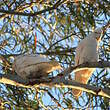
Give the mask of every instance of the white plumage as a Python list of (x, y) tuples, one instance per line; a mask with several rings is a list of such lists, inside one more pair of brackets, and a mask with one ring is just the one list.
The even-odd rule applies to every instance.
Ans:
[[(89, 36), (85, 38), (81, 41), (76, 49), (75, 63), (75, 67), (76, 66), (85, 62), (93, 62), (98, 61), (98, 52), (97, 54), (98, 46), (98, 41), (99, 43), (101, 36), (100, 38), (102, 30), (100, 29), (98, 29), (96, 30), (89, 35)], [(95, 69), (96, 68), (88, 68), (90, 69), (86, 69), (76, 72), (75, 75), (75, 80), (78, 82), (85, 84), (87, 83), (92, 74)], [(80, 95), (81, 96), (82, 91), (81, 90), (73, 89), (72, 92), (73, 90), (73, 94), (77, 99)]]
[(13, 66), (13, 71), (14, 69), (17, 74), (18, 75), (24, 79), (28, 78), (29, 79), (32, 81), (33, 80), (38, 79), (43, 77), (47, 77), (49, 73), (57, 69), (61, 69), (61, 68), (60, 64), (56, 61), (50, 61), (46, 56), (42, 55), (19, 55), (21, 56), (17, 56), (15, 59), (12, 68)]

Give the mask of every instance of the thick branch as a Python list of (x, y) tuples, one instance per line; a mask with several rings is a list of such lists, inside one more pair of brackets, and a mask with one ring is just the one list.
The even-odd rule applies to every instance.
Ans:
[[(74, 70), (85, 68), (99, 68), (110, 67), (110, 62), (104, 61), (102, 62), (98, 62), (84, 63), (80, 65), (76, 66), (72, 66), (72, 67), (65, 69), (63, 72), (59, 73), (65, 75), (63, 76), (57, 76), (51, 79), (46, 78), (46, 79), (41, 80), (41, 79), (36, 81), (35, 85), (33, 86), (36, 87), (42, 87), (40, 86), (49, 87), (66, 87), (70, 88), (79, 89), (93, 94), (98, 95), (99, 95), (110, 98), (110, 90), (101, 88), (98, 88), (94, 86), (83, 84), (73, 81), (69, 80), (65, 80), (65, 78), (63, 78), (64, 76), (69, 74), (70, 73)], [(26, 84), (30, 81), (26, 80), (26, 81), (22, 79), (19, 76), (11, 74), (6, 74), (8, 75), (2, 75), (0, 79), (0, 82), (5, 84), (9, 84), (17, 86), (20, 86), (28, 88), (33, 88), (32, 86), (28, 86), (24, 85)]]
[[(85, 91), (93, 94), (102, 96), (110, 98), (110, 90), (108, 89), (98, 88), (94, 86), (84, 84), (69, 80), (61, 80), (63, 79), (59, 77), (58, 79), (58, 77), (53, 79), (53, 80), (50, 81), (46, 80), (44, 81), (43, 79), (42, 83), (39, 84), (39, 82), (35, 82), (37, 83), (33, 86), (27, 85), (29, 86), (23, 85), (25, 84), (18, 83), (9, 79), (5, 78), (2, 77), (0, 80), (1, 83), (10, 84), (15, 86), (19, 86), (27, 88), (42, 87), (66, 87), (70, 88), (79, 89), (83, 91)], [(12, 76), (10, 75), (12, 78), (13, 76), (12, 74)], [(41, 80), (40, 81), (41, 83)]]
[(0, 83), (8, 84), (16, 86), (18, 86), (30, 88), (30, 87), (23, 85), (26, 84), (29, 82), (27, 80), (23, 80), (22, 78), (17, 75), (11, 74), (3, 74), (5, 75), (0, 74)]
[(59, 74), (63, 74), (65, 78), (65, 76), (67, 76), (69, 76), (67, 75), (73, 71), (75, 72), (79, 71), (90, 68), (109, 68), (110, 66), (110, 62), (106, 61), (100, 61), (98, 62), (86, 62), (77, 66), (72, 66), (66, 69), (62, 72)]
[(93, 86), (85, 84), (80, 83), (75, 81), (67, 80), (61, 80), (63, 79), (59, 78), (59, 81), (57, 77), (57, 81), (55, 78), (53, 82), (57, 85), (53, 85), (56, 87), (66, 87), (70, 88), (79, 89), (83, 91), (85, 91), (93, 94), (102, 96), (110, 98), (110, 89), (106, 89), (100, 88)]
[(0, 9), (0, 13), (11, 14), (12, 15), (16, 15), (29, 16), (34, 16), (44, 13), (48, 11), (54, 10), (55, 9), (59, 7), (57, 6), (60, 6), (65, 0), (62, 1), (62, 2), (59, 0), (52, 6), (54, 7), (50, 7), (39, 11), (34, 13), (27, 13), (21, 12), (10, 10), (8, 10)]

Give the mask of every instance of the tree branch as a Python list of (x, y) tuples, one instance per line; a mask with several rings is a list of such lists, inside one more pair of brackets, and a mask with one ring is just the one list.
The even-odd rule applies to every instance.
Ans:
[(55, 85), (53, 86), (56, 87), (65, 87), (70, 88), (79, 89), (83, 91), (97, 95), (98, 95), (110, 98), (110, 89), (107, 89), (103, 88), (105, 89), (97, 87), (85, 84), (80, 83), (75, 81), (69, 80), (62, 80), (61, 78), (57, 79), (59, 78), (56, 79), (58, 80), (54, 79), (54, 81), (53, 81)]
[(73, 36), (73, 35), (77, 35), (77, 33), (73, 32), (75, 33), (72, 33), (69, 35), (57, 41), (51, 45), (48, 49), (49, 50), (54, 46), (60, 42), (69, 38)]
[[(77, 89), (81, 89), (80, 90), (88, 92), (93, 94), (102, 96), (110, 98), (110, 90), (108, 89), (99, 88), (94, 86), (84, 84), (76, 82), (77, 81), (65, 80), (61, 80), (63, 79), (59, 77), (58, 79), (58, 77), (53, 79), (52, 81), (51, 79), (51, 82), (47, 80), (47, 81), (42, 80), (42, 83), (39, 84), (39, 82), (36, 82), (36, 84), (34, 86), (28, 85), (27, 86), (23, 84), (16, 82), (6, 78), (2, 77), (0, 80), (1, 83), (10, 84), (15, 86), (19, 86), (27, 88), (33, 88), (37, 87), (35, 88), (40, 87), (50, 87), (48, 88), (53, 87), (61, 87), (59, 88), (64, 87)], [(13, 75), (9, 75), (12, 77), (13, 77)]]
[(8, 10), (0, 9), (0, 13), (11, 14), (11, 15), (15, 15), (28, 16), (35, 16), (46, 12), (49, 11), (59, 8), (57, 7), (60, 6), (64, 1), (65, 3), (65, 0), (61, 1), (62, 0), (58, 0), (53, 6), (39, 11), (34, 13), (25, 13), (11, 10)]
[(103, 68), (110, 67), (110, 62), (104, 61), (100, 62), (92, 62), (84, 63), (80, 65), (76, 66), (72, 66), (72, 67), (66, 69), (62, 72), (59, 74), (63, 74), (63, 76), (59, 76), (59, 75), (55, 77), (50, 79), (51, 78), (39, 79), (41, 80), (36, 80), (36, 82), (34, 86), (29, 85), (25, 85), (29, 83), (29, 81), (28, 80), (24, 80), (20, 77), (16, 75), (10, 74), (5, 75), (1, 75), (0, 82), (6, 84), (10, 84), (16, 86), (20, 86), (28, 88), (41, 87), (41, 86), (46, 87), (66, 87), (70, 88), (79, 89), (83, 91), (85, 91), (93, 94), (102, 96), (110, 98), (110, 90), (108, 89), (99, 88), (94, 86), (84, 84), (76, 82), (77, 81), (67, 80), (64, 78), (63, 77), (68, 74), (72, 72), (74, 70), (80, 69), (83, 68), (83, 69), (86, 68)]
[(75, 66), (70, 66), (70, 67), (66, 69), (62, 72), (59, 74), (63, 74), (64, 78), (66, 76), (69, 76), (67, 75), (73, 71), (75, 72), (79, 71), (90, 68), (106, 68), (110, 67), (110, 62), (106, 61), (100, 61), (98, 62), (86, 62), (82, 64)]
[[(69, 49), (67, 48), (63, 49), (63, 50), (56, 51), (52, 51), (40, 52), (36, 52), (36, 54), (40, 55), (38, 54), (45, 55), (65, 55), (67, 53), (75, 52), (76, 47), (74, 47)], [(11, 56), (15, 57), (16, 56), (23, 55), (21, 54), (9, 54), (3, 55), (5, 54), (0, 54), (0, 56), (7, 58)]]

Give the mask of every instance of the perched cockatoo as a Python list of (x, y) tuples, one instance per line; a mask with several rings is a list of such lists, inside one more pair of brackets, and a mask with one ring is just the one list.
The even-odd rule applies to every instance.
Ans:
[(39, 79), (43, 77), (47, 77), (49, 73), (53, 71), (59, 69), (57, 70), (61, 69), (61, 68), (60, 64), (56, 61), (50, 61), (46, 56), (42, 55), (19, 55), (21, 56), (17, 56), (15, 59), (12, 67), (13, 69), (17, 74), (18, 75), (22, 78), (24, 79), (28, 79), (32, 81), (35, 81), (35, 79)]
[[(98, 51), (97, 53), (98, 47), (98, 43), (101, 39), (101, 37), (102, 29), (100, 28), (98, 29), (97, 29), (93, 32), (90, 34), (89, 35), (89, 36), (85, 38), (81, 41), (76, 49), (75, 63), (75, 67), (76, 66), (85, 62), (94, 62), (98, 61)], [(87, 84), (88, 81), (95, 69), (96, 68), (89, 68), (87, 69), (86, 69), (75, 72), (75, 81), (85, 84)], [(77, 99), (80, 95), (81, 97), (82, 91), (77, 89), (73, 89), (72, 91), (74, 96), (75, 96)]]

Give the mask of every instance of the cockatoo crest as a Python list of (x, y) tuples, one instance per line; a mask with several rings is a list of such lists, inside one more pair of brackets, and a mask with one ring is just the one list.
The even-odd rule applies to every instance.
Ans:
[(61, 65), (58, 65), (60, 64), (56, 61), (51, 61), (49, 62), (52, 66), (51, 70), (47, 72), (49, 73), (55, 70), (59, 70), (62, 69)]

